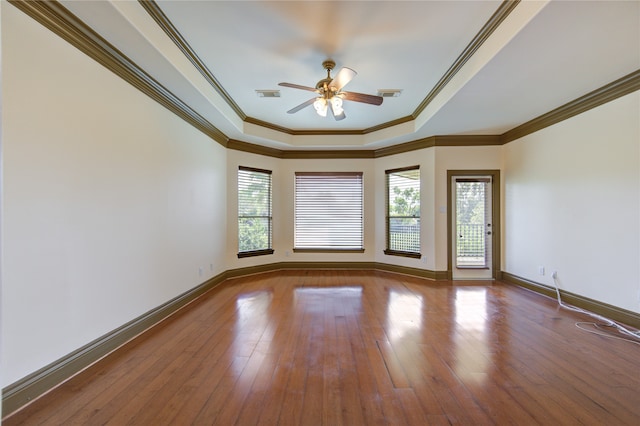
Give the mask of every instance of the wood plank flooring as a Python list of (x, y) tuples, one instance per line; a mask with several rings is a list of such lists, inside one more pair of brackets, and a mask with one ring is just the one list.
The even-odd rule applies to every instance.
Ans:
[(500, 282), (434, 282), (381, 271), (278, 271), (228, 281), (98, 363), (2, 422), (6, 425), (449, 425), (533, 424), (556, 425), (640, 425), (640, 345), (590, 334), (576, 328), (575, 323), (588, 318), (559, 308), (554, 300)]

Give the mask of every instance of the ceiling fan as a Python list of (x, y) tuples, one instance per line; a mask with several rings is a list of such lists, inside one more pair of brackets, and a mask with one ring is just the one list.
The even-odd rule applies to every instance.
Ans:
[(286, 112), (290, 114), (295, 113), (312, 104), (319, 116), (326, 117), (328, 109), (338, 122), (346, 117), (342, 105), (343, 100), (365, 103), (374, 105), (378, 105), (382, 104), (383, 100), (382, 96), (377, 96), (354, 92), (348, 92), (340, 90), (357, 74), (356, 71), (346, 67), (341, 68), (333, 79), (330, 74), (335, 65), (333, 60), (328, 59), (323, 62), (323, 68), (327, 70), (327, 77), (321, 80), (317, 83), (315, 88), (284, 82), (278, 83), (281, 86), (310, 91), (317, 93), (318, 96), (310, 99)]

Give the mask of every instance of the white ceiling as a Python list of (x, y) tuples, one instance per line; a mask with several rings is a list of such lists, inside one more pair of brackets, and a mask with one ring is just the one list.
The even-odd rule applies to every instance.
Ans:
[[(500, 6), (499, 1), (170, 1), (157, 1), (158, 6), (232, 100), (236, 109), (208, 82), (137, 1), (61, 1), (70, 10), (230, 138), (284, 149), (327, 148), (372, 149), (435, 135), (500, 134), (640, 68), (640, 1), (521, 1), (430, 103), (420, 110), (421, 103)], [(326, 75), (321, 63), (331, 57), (337, 64), (332, 76), (343, 65), (359, 72), (344, 90), (374, 94), (380, 89), (403, 89), (399, 98), (385, 98), (381, 107), (345, 101), (346, 120), (319, 117), (311, 106), (293, 115), (285, 112), (312, 97), (314, 93), (277, 86), (280, 81), (312, 86)], [(280, 89), (281, 98), (257, 98), (256, 89)], [(408, 122), (371, 132), (350, 134), (403, 118)], [(307, 130), (335, 133), (314, 135), (295, 134)], [(251, 124), (255, 119), (268, 125)]]

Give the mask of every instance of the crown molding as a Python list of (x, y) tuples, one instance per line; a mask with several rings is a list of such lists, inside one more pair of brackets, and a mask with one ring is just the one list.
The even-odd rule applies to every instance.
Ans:
[(368, 128), (363, 130), (361, 134), (367, 134), (382, 130), (398, 125), (413, 121), (416, 118), (412, 115), (407, 116), (403, 117), (397, 119), (374, 126)]
[(499, 135), (446, 135), (442, 136), (434, 136), (401, 144), (373, 150), (281, 150), (236, 140), (229, 140), (226, 148), (251, 153), (283, 159), (355, 159), (378, 158), (438, 146), (482, 146), (501, 145), (502, 143)]
[(500, 136), (501, 142), (505, 144), (565, 120), (633, 92), (640, 90), (640, 70), (637, 70), (625, 76), (561, 106), (551, 111), (529, 121), (506, 132)]
[(11, 4), (96, 61), (144, 93), (225, 147), (228, 138), (218, 129), (179, 98), (148, 74), (125, 55), (98, 34), (57, 1), (41, 1), (7, 0)]
[(184, 38), (154, 0), (138, 0), (139, 3), (156, 22), (160, 27), (176, 45), (203, 76), (207, 81), (242, 120), (246, 120), (247, 116), (226, 91), (211, 72), (202, 61)]
[[(480, 146), (503, 145), (548, 127), (626, 95), (640, 90), (640, 69), (625, 76), (529, 121), (500, 135), (453, 135), (433, 136), (370, 151), (356, 151), (362, 155), (356, 158), (370, 158), (370, 153), (376, 158), (392, 155), (438, 146)], [(275, 156), (279, 158), (324, 158), (354, 158), (356, 157), (340, 157), (338, 153), (342, 151), (309, 151), (305, 157), (295, 157), (299, 151), (291, 151), (287, 150)], [(258, 153), (250, 147), (254, 144), (247, 144), (238, 147), (229, 145), (229, 148)], [(327, 153), (323, 156), (314, 157), (312, 152)]]
[(287, 159), (369, 159), (374, 158), (374, 152), (370, 150), (298, 150), (290, 151), (288, 150), (283, 152), (283, 156), (280, 158)]
[(272, 157), (279, 158), (283, 158), (284, 152), (283, 150), (278, 149), (250, 143), (233, 139), (230, 139), (226, 145), (227, 149), (231, 149), (239, 151)]
[(439, 147), (448, 146), (477, 146), (502, 145), (499, 135), (442, 135), (440, 136), (433, 136), (405, 143), (378, 149), (374, 151), (374, 156), (377, 158), (386, 156), (399, 154), (416, 150), (439, 146)]
[[(7, 0), (14, 6), (169, 110), (226, 148), (284, 159), (298, 159), (377, 158), (437, 146), (480, 146), (505, 144), (518, 139), (628, 94), (640, 90), (640, 69), (617, 80), (499, 135), (489, 135), (433, 136), (388, 147), (370, 150), (282, 150), (236, 140), (230, 140), (227, 136), (152, 77), (58, 2), (48, 1)], [(413, 117), (405, 117), (364, 130), (336, 131), (311, 130), (307, 131), (295, 131), (270, 124), (247, 116), (245, 122), (296, 135), (360, 135), (413, 120)], [(517, 5), (518, 1), (503, 1), (499, 9), (467, 48), (456, 63), (465, 61)], [(158, 9), (156, 15), (161, 12), (152, 0), (139, 2), (147, 9)], [(178, 44), (180, 37), (173, 40)]]
[(500, 6), (458, 57), (453, 64), (447, 71), (413, 113), (411, 118), (416, 119), (435, 98), (473, 55), (516, 7), (520, 2), (520, 0), (504, 0)]
[(312, 130), (295, 130), (284, 127), (268, 122), (251, 117), (247, 117), (244, 121), (246, 123), (255, 125), (287, 134), (296, 136), (339, 135), (363, 135), (365, 131), (361, 130), (318, 130), (320, 129)]
[(255, 154), (268, 156), (281, 159), (350, 159), (375, 158), (374, 151), (370, 150), (281, 150), (231, 139), (227, 144), (227, 148)]
[(137, 0), (142, 6), (212, 86), (235, 112), (241, 120), (247, 123), (295, 136), (363, 135), (386, 129), (394, 126), (415, 120), (442, 90), (479, 48), (483, 44), (522, 0), (504, 0), (487, 22), (483, 26), (443, 76), (411, 115), (403, 117), (363, 129), (355, 130), (296, 130), (247, 116), (235, 102), (213, 75), (158, 5), (155, 0)]

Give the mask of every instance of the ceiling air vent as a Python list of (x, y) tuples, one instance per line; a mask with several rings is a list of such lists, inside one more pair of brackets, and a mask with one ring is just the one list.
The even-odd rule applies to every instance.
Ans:
[(392, 97), (399, 97), (402, 91), (402, 89), (379, 89), (377, 95), (383, 97), (383, 98)]
[(280, 96), (280, 91), (278, 90), (256, 90), (256, 93), (258, 97), (263, 98), (279, 98)]

